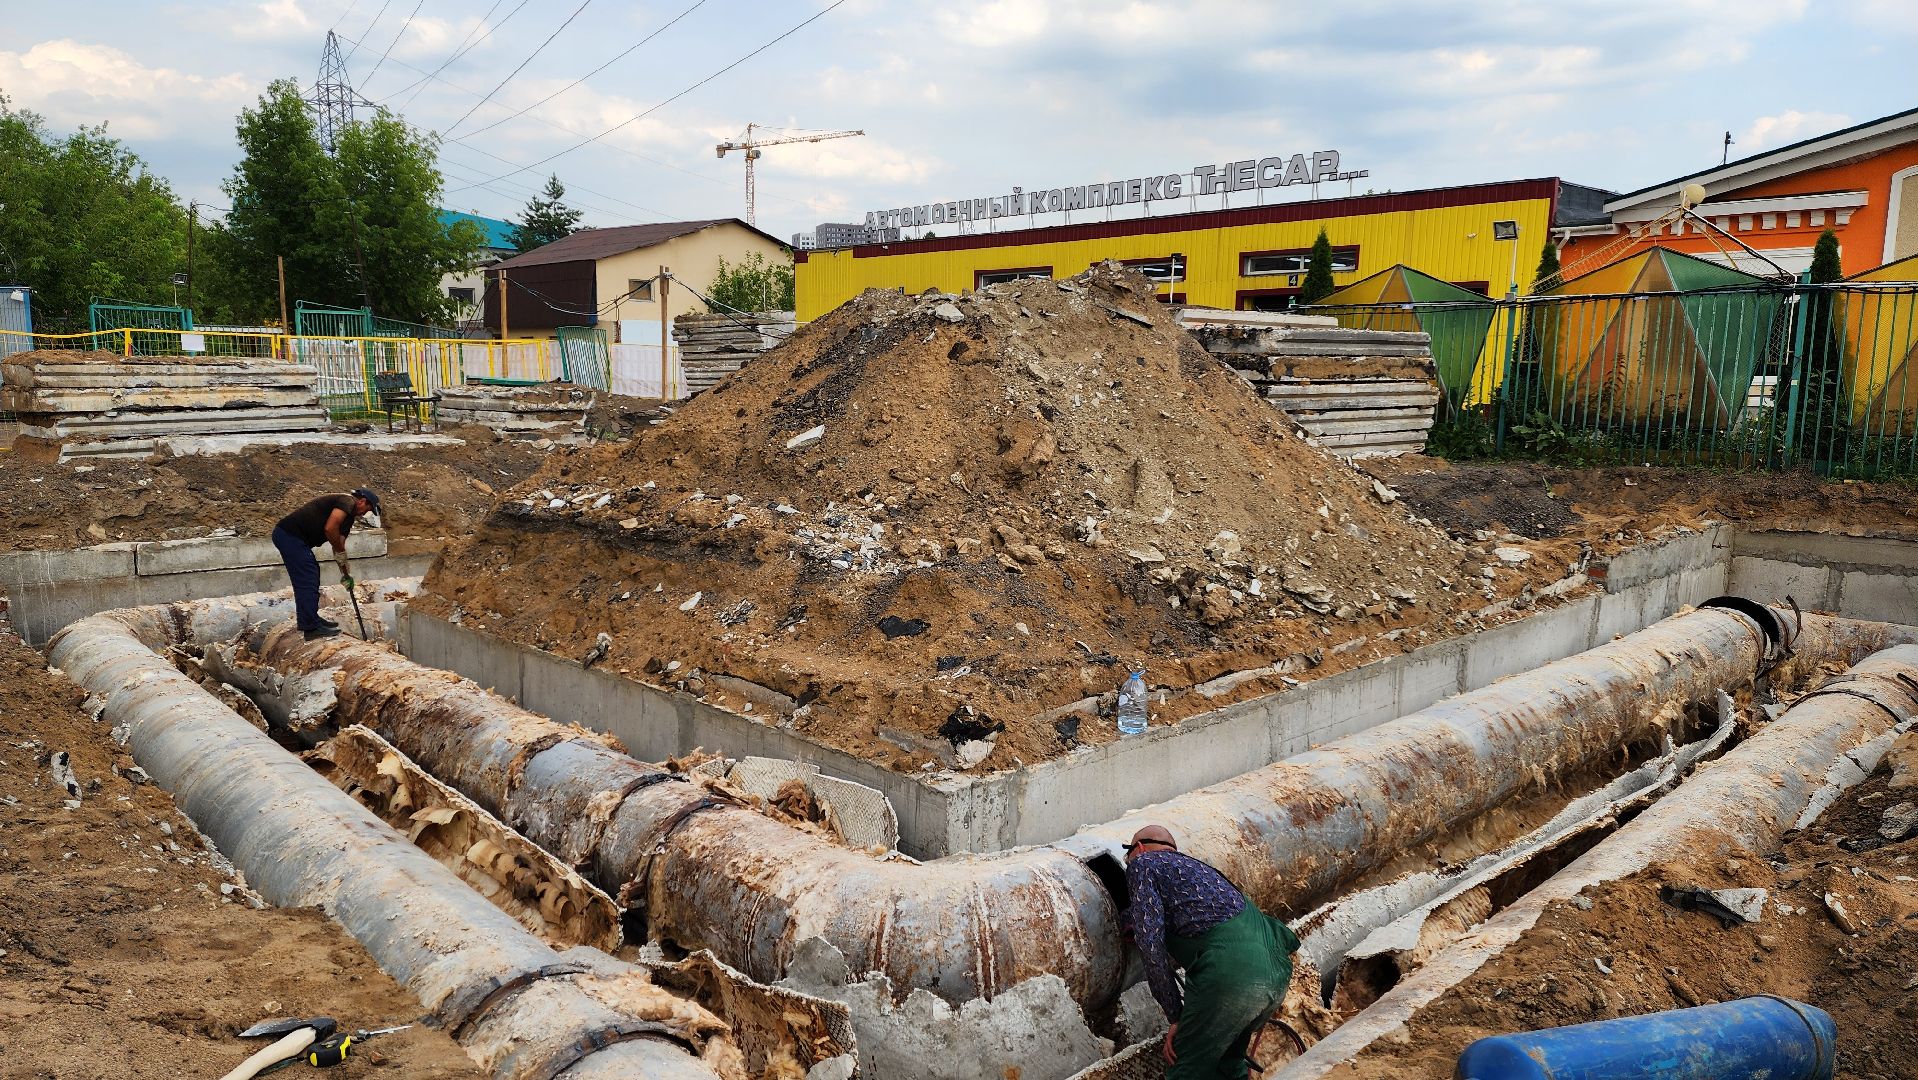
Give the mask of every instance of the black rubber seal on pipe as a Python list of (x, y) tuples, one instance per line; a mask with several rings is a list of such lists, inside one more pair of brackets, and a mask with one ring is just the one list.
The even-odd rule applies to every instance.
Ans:
[(565, 1047), (533, 1070), (522, 1074), (528, 1080), (553, 1080), (588, 1056), (615, 1044), (645, 1038), (652, 1038), (673, 1043), (697, 1057), (700, 1050), (678, 1030), (654, 1021), (635, 1021), (614, 1025), (591, 1032)]
[(1773, 654), (1780, 654), (1789, 648), (1790, 643), (1787, 639), (1787, 629), (1769, 606), (1747, 598), (1733, 595), (1725, 595), (1708, 599), (1697, 605), (1700, 609), (1717, 608), (1733, 611), (1746, 616), (1756, 623), (1764, 634), (1768, 645), (1767, 651)]
[(648, 849), (631, 881), (622, 886), (615, 900), (623, 907), (622, 924), (630, 940), (650, 941), (650, 922), (646, 899), (655, 861), (670, 836), (694, 814), (707, 809), (738, 805), (728, 800), (702, 797), (679, 808), (670, 815), (647, 845)]

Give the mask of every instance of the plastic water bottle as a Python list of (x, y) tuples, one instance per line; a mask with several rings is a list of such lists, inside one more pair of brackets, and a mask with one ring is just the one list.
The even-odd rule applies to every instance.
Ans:
[(1133, 671), (1119, 691), (1116, 712), (1118, 729), (1121, 735), (1138, 735), (1147, 729), (1149, 716), (1147, 700), (1148, 692), (1144, 679), (1145, 671)]

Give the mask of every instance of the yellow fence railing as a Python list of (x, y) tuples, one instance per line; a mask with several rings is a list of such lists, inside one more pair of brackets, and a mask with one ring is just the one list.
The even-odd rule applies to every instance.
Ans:
[(242, 330), (190, 330), (122, 328), (70, 334), (11, 333), (7, 343), (12, 350), (67, 350), (102, 351), (159, 362), (174, 356), (194, 363), (225, 358), (287, 362), (315, 368), (319, 398), (335, 419), (365, 416), (379, 412), (373, 375), (404, 370), (410, 376), (413, 387), (422, 394), (471, 383), (533, 384), (562, 378), (563, 364), (555, 341), (543, 339), (498, 340), (379, 337), (325, 337)]

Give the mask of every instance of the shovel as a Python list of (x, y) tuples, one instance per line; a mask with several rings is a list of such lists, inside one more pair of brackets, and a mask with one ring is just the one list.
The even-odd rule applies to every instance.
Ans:
[(243, 1038), (263, 1037), (277, 1035), (282, 1037), (252, 1055), (225, 1075), (221, 1080), (248, 1080), (276, 1064), (298, 1056), (317, 1040), (332, 1035), (337, 1029), (337, 1021), (329, 1017), (293, 1018), (268, 1021), (257, 1024), (240, 1033)]

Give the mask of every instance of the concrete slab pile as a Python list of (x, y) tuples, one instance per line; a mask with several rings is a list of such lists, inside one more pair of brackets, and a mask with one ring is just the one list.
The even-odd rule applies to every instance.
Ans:
[(131, 357), (69, 362), (37, 362), (35, 351), (10, 355), (0, 367), (0, 408), (20, 415), (21, 430), (14, 447), (20, 453), (64, 459), (79, 456), (136, 456), (152, 452), (157, 440), (170, 436), (320, 431), (329, 420), (318, 398), (316, 368), (277, 361), (227, 357)]
[(677, 316), (674, 321), (673, 334), (681, 356), (681, 366), (689, 396), (710, 388), (759, 355), (781, 344), (796, 328), (795, 314), (791, 312), (764, 312), (760, 313), (692, 314)]
[(440, 423), (448, 425), (472, 424), (486, 427), (502, 434), (558, 436), (581, 429), (584, 418), (595, 403), (596, 395), (589, 389), (556, 384), (524, 387), (473, 385), (443, 388), (437, 414)]
[(1440, 392), (1427, 333), (1345, 329), (1335, 326), (1199, 321), (1187, 327), (1208, 351), (1240, 373), (1272, 403), (1288, 414), (1317, 445), (1343, 457), (1422, 451)]

